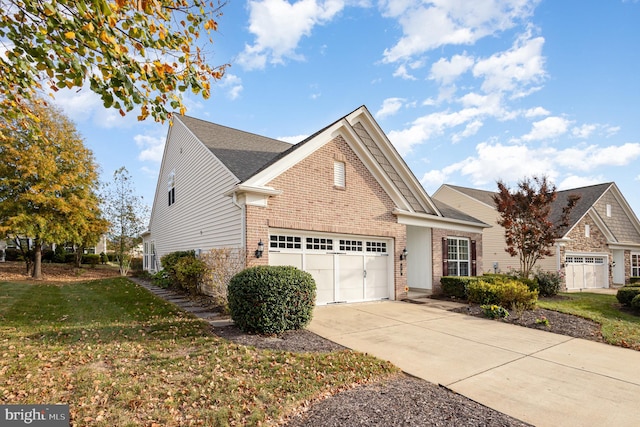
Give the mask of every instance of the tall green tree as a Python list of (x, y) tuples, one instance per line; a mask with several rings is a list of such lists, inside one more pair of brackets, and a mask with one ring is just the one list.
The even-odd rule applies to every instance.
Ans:
[(116, 255), (121, 275), (125, 276), (129, 270), (134, 249), (141, 243), (141, 233), (145, 230), (148, 208), (143, 202), (143, 198), (136, 194), (131, 176), (125, 167), (121, 167), (114, 172), (112, 181), (107, 184), (103, 193), (104, 210), (106, 218), (110, 222), (109, 240)]
[[(180, 93), (190, 91), (208, 98), (212, 81), (222, 78), (226, 65), (212, 66), (207, 60), (201, 47), (213, 44), (211, 33), (217, 30), (217, 20), (222, 6), (216, 1), (208, 0), (0, 0), (0, 116), (11, 119), (0, 126), (16, 124), (21, 128), (32, 126), (36, 116), (32, 106), (36, 93), (44, 89), (81, 88), (86, 86), (101, 97), (105, 107), (118, 109), (123, 116), (137, 105), (141, 107), (138, 119), (142, 120), (150, 115), (157, 121), (165, 121), (174, 109), (184, 113), (185, 109)], [(37, 126), (30, 129), (37, 134)]]
[[(6, 134), (6, 139), (0, 146), (0, 234), (33, 239), (34, 262), (31, 276), (37, 279), (42, 278), (41, 263), (42, 247), (44, 243), (78, 242), (83, 238), (90, 239), (105, 231), (104, 222), (99, 226), (100, 209), (97, 195), (98, 183), (97, 168), (91, 151), (85, 147), (83, 141), (72, 122), (58, 109), (51, 106), (45, 107), (42, 103), (34, 102), (30, 107), (36, 114), (27, 128), (16, 127)], [(44, 135), (47, 139), (34, 137), (34, 133)]]
[(501, 216), (497, 223), (505, 229), (506, 251), (512, 256), (519, 256), (520, 270), (523, 277), (528, 277), (537, 261), (544, 257), (553, 255), (552, 248), (557, 238), (561, 237), (561, 233), (569, 224), (569, 216), (579, 199), (579, 195), (570, 195), (558, 219), (554, 221), (550, 218), (553, 203), (557, 198), (557, 190), (555, 185), (549, 183), (546, 176), (539, 177), (535, 176), (531, 178), (525, 178), (517, 183), (517, 190), (511, 191), (503, 181), (497, 181), (498, 193), (492, 197)]

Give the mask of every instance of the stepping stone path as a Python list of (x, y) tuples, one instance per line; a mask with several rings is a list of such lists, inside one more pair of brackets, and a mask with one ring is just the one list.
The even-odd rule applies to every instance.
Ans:
[(179, 293), (168, 289), (161, 288), (147, 281), (136, 278), (129, 278), (135, 283), (151, 292), (160, 298), (175, 305), (181, 309), (192, 314), (197, 317), (204, 320), (213, 325), (220, 326), (233, 323), (230, 319), (220, 318), (220, 313), (212, 311), (208, 308), (203, 306)]

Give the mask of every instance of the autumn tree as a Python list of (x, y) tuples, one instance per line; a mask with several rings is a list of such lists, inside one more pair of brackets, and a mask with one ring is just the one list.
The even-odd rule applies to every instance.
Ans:
[[(138, 119), (142, 120), (151, 115), (157, 122), (169, 118), (172, 110), (186, 111), (180, 93), (190, 91), (208, 98), (211, 81), (222, 78), (226, 65), (212, 66), (205, 58), (202, 46), (213, 43), (211, 32), (217, 30), (217, 21), (221, 7), (220, 3), (208, 0), (0, 0), (0, 116), (10, 119), (0, 126), (30, 127), (33, 137), (37, 136), (36, 115), (32, 107), (35, 102), (43, 102), (35, 95), (40, 91), (57, 91), (62, 88), (88, 89), (99, 95), (107, 108), (114, 108), (124, 115), (136, 106), (140, 107)], [(0, 138), (6, 135), (0, 127)]]
[(532, 179), (526, 178), (518, 182), (517, 190), (511, 191), (502, 180), (497, 182), (498, 193), (492, 197), (501, 216), (497, 223), (505, 229), (506, 251), (512, 256), (519, 256), (521, 275), (527, 278), (539, 259), (553, 255), (552, 248), (557, 238), (561, 237), (561, 233), (569, 224), (569, 216), (579, 199), (579, 195), (570, 195), (567, 200), (567, 204), (562, 207), (560, 217), (554, 221), (550, 218), (553, 204), (557, 197), (556, 186), (548, 182), (547, 176), (539, 177), (534, 176)]
[(125, 167), (121, 167), (114, 172), (112, 181), (106, 185), (103, 193), (104, 213), (110, 224), (109, 235), (109, 240), (114, 250), (120, 270), (120, 274), (124, 276), (129, 272), (133, 249), (141, 243), (141, 233), (145, 230), (148, 208), (144, 203), (142, 197), (136, 194), (131, 176)]
[[(32, 119), (29, 126), (22, 128), (17, 126), (5, 133), (6, 139), (0, 146), (0, 234), (33, 239), (34, 262), (31, 276), (37, 279), (41, 278), (41, 260), (43, 243), (77, 242), (94, 238), (105, 231), (105, 223), (100, 221), (99, 199), (96, 194), (98, 186), (97, 168), (91, 151), (85, 147), (72, 122), (59, 110), (51, 106), (47, 107), (35, 101), (30, 107), (38, 119)], [(33, 138), (34, 132), (46, 138)], [(6, 122), (6, 118), (0, 118), (0, 122)]]

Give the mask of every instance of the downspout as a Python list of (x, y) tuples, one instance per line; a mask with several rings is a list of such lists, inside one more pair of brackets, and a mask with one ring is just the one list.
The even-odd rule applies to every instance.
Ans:
[(246, 251), (246, 216), (245, 205), (240, 205), (237, 201), (236, 191), (232, 195), (232, 203), (236, 206), (241, 210), (241, 244), (242, 250)]

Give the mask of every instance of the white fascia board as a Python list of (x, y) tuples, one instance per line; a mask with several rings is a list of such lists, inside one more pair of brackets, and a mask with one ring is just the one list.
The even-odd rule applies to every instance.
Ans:
[(627, 250), (636, 251), (640, 250), (640, 243), (633, 243), (615, 242), (617, 243), (612, 243), (608, 244), (609, 249), (623, 250)]
[(225, 196), (231, 196), (245, 193), (249, 194), (269, 196), (278, 196), (284, 192), (281, 190), (277, 190), (271, 187), (262, 187), (254, 186), (243, 184), (238, 184), (231, 189), (224, 193)]
[(430, 210), (441, 216), (442, 215), (420, 183), (412, 172), (381, 128), (365, 107), (357, 110), (346, 118), (352, 126), (356, 121), (361, 121), (380, 149), (403, 180), (426, 212)]
[(340, 127), (345, 126), (343, 122), (339, 121), (299, 147), (290, 153), (248, 179), (243, 183), (249, 186), (262, 187), (276, 178), (287, 170), (300, 162), (320, 148), (326, 143), (333, 139), (333, 135)]
[(397, 216), (399, 224), (409, 225), (423, 227), (452, 230), (464, 232), (478, 233), (482, 233), (484, 228), (489, 228), (492, 226), (462, 220), (452, 219), (429, 214), (424, 214), (398, 210), (396, 209), (392, 213)]

